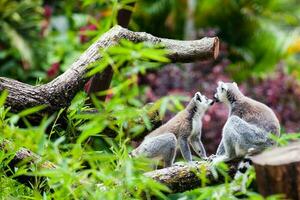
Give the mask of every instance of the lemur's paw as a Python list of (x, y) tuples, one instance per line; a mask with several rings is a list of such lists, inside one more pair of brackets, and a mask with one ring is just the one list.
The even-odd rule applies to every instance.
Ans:
[(182, 167), (187, 164), (184, 162), (176, 162), (171, 166), (177, 166)]
[(197, 161), (189, 161), (187, 164), (188, 167), (190, 167), (194, 168), (198, 166), (199, 164), (199, 162)]
[(218, 156), (213, 154), (208, 157), (206, 159), (207, 162), (211, 162)]
[(190, 161), (188, 162), (177, 162), (173, 164), (173, 166), (177, 166), (182, 167), (186, 166), (191, 167), (197, 167), (200, 163), (202, 161)]
[(228, 160), (228, 157), (223, 155), (221, 156), (215, 156), (211, 162), (212, 165), (215, 165), (221, 162), (224, 162)]
[(203, 160), (201, 161), (210, 161), (210, 157), (205, 156), (205, 157), (200, 158)]

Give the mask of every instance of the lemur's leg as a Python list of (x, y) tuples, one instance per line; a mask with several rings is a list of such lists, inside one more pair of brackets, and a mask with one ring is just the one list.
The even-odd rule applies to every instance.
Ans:
[(164, 159), (166, 165), (170, 167), (173, 163), (175, 157), (177, 141), (176, 136), (172, 133), (166, 133), (156, 136), (147, 138), (142, 142), (138, 148), (133, 151), (133, 155), (137, 156), (138, 155), (144, 155), (145, 157), (152, 158), (159, 157)]
[(218, 148), (217, 152), (217, 156), (218, 157), (214, 158), (213, 162), (219, 162), (224, 161), (222, 162), (228, 161), (236, 157), (235, 147), (240, 139), (240, 135), (239, 134), (235, 129), (235, 125), (231, 122), (231, 118), (229, 118), (224, 126), (222, 134), (222, 138), (221, 143)]
[(238, 139), (239, 135), (233, 131), (228, 131), (230, 130), (225, 129), (226, 132), (223, 137), (224, 137), (224, 146), (225, 154), (223, 154), (227, 157), (225, 161), (229, 160), (236, 157), (235, 148), (235, 144)]
[(216, 154), (218, 156), (226, 154), (225, 153), (224, 143), (223, 138), (222, 139), (218, 147)]
[(190, 142), (192, 147), (193, 147), (194, 150), (200, 158), (207, 158), (206, 151), (201, 140), (201, 135), (192, 135), (190, 138)]
[(247, 122), (236, 116), (233, 116), (229, 118), (235, 132), (240, 136), (238, 137), (237, 138), (237, 143), (244, 149), (241, 149), (245, 151), (244, 154), (248, 153), (249, 149), (254, 149), (255, 151), (264, 149), (265, 148), (272, 145), (272, 141), (268, 137), (268, 133), (254, 125), (250, 124)]
[(192, 162), (192, 157), (188, 141), (188, 137), (184, 136), (182, 136), (178, 138), (179, 142), (178, 140), (180, 148), (182, 155), (186, 161), (190, 162), (191, 160)]
[(220, 154), (215, 156), (213, 159), (213, 163), (224, 162), (229, 161), (234, 158), (236, 157), (234, 149), (234, 146), (232, 144), (232, 139), (230, 138), (224, 138), (224, 145), (223, 143), (224, 149), (224, 154)]
[(259, 150), (269, 145), (266, 133), (257, 127), (248, 123), (237, 116), (231, 116), (227, 121), (223, 129), (223, 134), (222, 143), (224, 146), (225, 153), (224, 156), (217, 158), (216, 162), (217, 161), (226, 161), (230, 160), (239, 156), (245, 156), (250, 149)]
[(176, 154), (176, 150), (177, 142), (176, 138), (176, 137), (172, 139), (176, 139), (172, 141), (174, 145), (169, 145), (169, 146), (168, 150), (167, 148), (164, 154), (163, 161), (164, 159), (164, 167), (169, 167), (173, 165), (175, 158)]

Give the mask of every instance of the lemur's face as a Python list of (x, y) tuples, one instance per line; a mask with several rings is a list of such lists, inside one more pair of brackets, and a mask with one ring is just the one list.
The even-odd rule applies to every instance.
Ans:
[(217, 90), (214, 96), (215, 101), (218, 102), (229, 103), (228, 96), (228, 91), (233, 88), (238, 89), (238, 87), (236, 83), (235, 82), (231, 83), (225, 83), (221, 81), (219, 81), (218, 84)]
[(214, 101), (212, 99), (208, 99), (205, 95), (203, 95), (199, 92), (195, 93), (195, 94), (193, 99), (197, 106), (198, 107), (200, 107), (206, 109), (213, 105)]

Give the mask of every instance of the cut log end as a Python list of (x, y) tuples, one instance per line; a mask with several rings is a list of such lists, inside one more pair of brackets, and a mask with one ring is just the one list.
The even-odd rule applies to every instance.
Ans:
[(298, 143), (293, 143), (288, 146), (285, 147), (275, 148), (269, 151), (266, 151), (252, 158), (253, 162), (254, 162), (260, 165), (265, 165), (278, 166), (287, 164), (291, 163), (295, 163), (300, 162), (300, 142), (296, 142)]
[(214, 41), (213, 56), (214, 59), (218, 59), (217, 58), (219, 54), (219, 39), (220, 38), (216, 37), (215, 36)]
[[(191, 166), (191, 162), (189, 165), (186, 163), (182, 165), (175, 165), (171, 167), (161, 169), (145, 173), (145, 176), (150, 177), (155, 180), (165, 185), (170, 189), (172, 193), (182, 192), (200, 187), (204, 185), (208, 186), (213, 185), (224, 182), (224, 178), (221, 173), (217, 172), (217, 177), (214, 176), (210, 165), (205, 161), (193, 161)], [(235, 175), (237, 168), (240, 159), (236, 159), (231, 161), (227, 163), (229, 167), (229, 171), (228, 172), (229, 176), (233, 177)], [(202, 183), (199, 177), (201, 173), (205, 173), (205, 176), (207, 181), (206, 183)]]
[(288, 146), (284, 147), (278, 147), (262, 153), (258, 155), (252, 157), (252, 159), (256, 173), (258, 190), (262, 195), (267, 196), (275, 194), (283, 194), (288, 199), (300, 199), (300, 142), (296, 142), (298, 143), (293, 143)]

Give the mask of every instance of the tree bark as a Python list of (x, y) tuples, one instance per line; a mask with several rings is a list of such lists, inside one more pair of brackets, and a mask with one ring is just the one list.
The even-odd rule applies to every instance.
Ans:
[[(10, 176), (16, 173), (16, 169), (23, 165), (27, 165), (28, 166), (33, 165), (38, 168), (49, 169), (54, 169), (56, 166), (52, 163), (48, 161), (42, 161), (42, 159), (40, 156), (25, 148), (20, 148), (20, 149), (16, 151), (13, 158), (9, 162), (6, 170), (3, 171), (5, 171), (7, 176)], [(38, 177), (27, 175), (20, 175), (18, 176), (14, 176), (14, 179), (23, 184), (27, 186), (32, 188), (34, 187), (40, 189), (40, 191), (42, 191), (47, 187), (47, 183), (45, 185), (46, 177)], [(0, 151), (3, 151), (7, 153), (11, 153), (15, 151), (15, 145), (11, 142), (7, 140), (3, 140), (0, 144)]]
[[(193, 161), (193, 166), (186, 164), (177, 166), (175, 165), (171, 167), (161, 169), (150, 172), (145, 173), (145, 176), (151, 177), (153, 179), (165, 185), (170, 189), (171, 189), (171, 193), (183, 192), (189, 190), (199, 187), (203, 186), (204, 183), (202, 183), (200, 177), (199, 178), (200, 173), (205, 173), (206, 181), (205, 185), (208, 186), (215, 185), (219, 183), (224, 183), (224, 177), (218, 173), (216, 178), (213, 173), (213, 172), (209, 166), (205, 162), (201, 162)], [(229, 176), (233, 177), (236, 173), (238, 164), (240, 160), (234, 160), (227, 163), (229, 167), (229, 171), (228, 172)], [(206, 170), (201, 171), (200, 168), (204, 168)]]
[(284, 194), (286, 199), (300, 199), (300, 142), (296, 142), (289, 145), (285, 147), (278, 147), (260, 154), (252, 157), (252, 159), (255, 169), (256, 173), (258, 190), (263, 196), (267, 196), (275, 194)]
[[(171, 193), (183, 192), (189, 190), (204, 186), (199, 177), (199, 173), (204, 173), (207, 181), (205, 184), (207, 186), (214, 185), (224, 182), (224, 177), (218, 173), (216, 178), (214, 175), (210, 167), (208, 167), (207, 163), (194, 161), (192, 166), (185, 163), (182, 165), (175, 165), (171, 167), (167, 168), (160, 169), (145, 173), (144, 175), (153, 179), (165, 185), (171, 189)], [(56, 167), (54, 163), (48, 162), (41, 162), (42, 160), (40, 156), (25, 148), (22, 148), (16, 152), (14, 157), (9, 164), (9, 168), (12, 170), (7, 170), (7, 176), (12, 175), (12, 173), (16, 167), (20, 167), (20, 165), (31, 165), (33, 164), (40, 168), (49, 169), (55, 169)], [(42, 192), (47, 186), (46, 181), (46, 177), (35, 177), (27, 175), (23, 175), (14, 177), (15, 180), (30, 187), (37, 186)], [(235, 160), (227, 163), (229, 167), (228, 173), (232, 178), (237, 171), (237, 166), (240, 160)], [(0, 151), (3, 151), (11, 153), (13, 144), (6, 140), (0, 144)], [(206, 169), (203, 171), (198, 169), (202, 168)]]
[(68, 106), (77, 92), (83, 89), (84, 84), (88, 81), (89, 78), (85, 76), (88, 69), (87, 68), (90, 64), (101, 59), (99, 49), (111, 47), (118, 44), (121, 39), (126, 39), (133, 42), (150, 42), (154, 44), (161, 44), (169, 51), (168, 56), (171, 62), (190, 62), (196, 60), (201, 60), (214, 59), (217, 57), (219, 48), (219, 41), (217, 37), (209, 38), (204, 38), (200, 40), (188, 41), (182, 41), (159, 38), (143, 32), (133, 32), (119, 26), (115, 26), (104, 34), (81, 55), (78, 60), (73, 63), (67, 71), (49, 83), (43, 85), (33, 86), (10, 79), (2, 77), (0, 77), (0, 92), (4, 90), (8, 90), (9, 94), (6, 102), (6, 106), (10, 106), (12, 112), (17, 112), (27, 108), (39, 105), (45, 105), (48, 107), (42, 111), (45, 113), (52, 113), (60, 109)]

